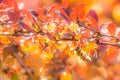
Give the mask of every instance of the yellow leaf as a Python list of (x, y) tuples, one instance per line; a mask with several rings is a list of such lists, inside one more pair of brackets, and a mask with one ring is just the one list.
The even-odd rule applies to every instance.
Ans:
[(44, 52), (40, 55), (42, 60), (46, 62), (52, 59), (53, 57), (52, 53), (51, 53)]
[(11, 41), (10, 37), (6, 36), (0, 36), (0, 43), (1, 43), (5, 45), (12, 43), (11, 42)]
[(72, 80), (72, 77), (70, 73), (64, 72), (60, 75), (60, 80)]
[(87, 48), (87, 49), (92, 50), (96, 48), (97, 46), (95, 42), (92, 41), (88, 43)]
[(79, 28), (77, 24), (73, 23), (71, 23), (69, 27), (71, 31), (76, 32), (78, 29)]

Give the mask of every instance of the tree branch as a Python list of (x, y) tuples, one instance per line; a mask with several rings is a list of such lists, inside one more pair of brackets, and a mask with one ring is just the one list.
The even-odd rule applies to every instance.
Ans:
[(97, 32), (94, 28), (86, 26), (83, 22), (82, 24), (77, 18), (77, 22), (75, 23), (77, 23), (79, 27), (85, 27), (83, 28), (88, 29), (94, 32)]
[(34, 33), (30, 34), (31, 33), (27, 34), (0, 34), (0, 36), (17, 36), (15, 37), (19, 36), (17, 37), (23, 36), (27, 37), (35, 35)]
[(120, 47), (120, 44), (116, 44), (105, 42), (99, 42), (98, 44), (106, 45), (117, 46), (115, 47)]

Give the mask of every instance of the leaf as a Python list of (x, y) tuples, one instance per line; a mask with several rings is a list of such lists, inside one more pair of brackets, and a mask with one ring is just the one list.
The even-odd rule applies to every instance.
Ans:
[(46, 34), (50, 40), (55, 40), (55, 38), (52, 34), (48, 33)]
[(52, 6), (47, 8), (43, 10), (44, 15), (49, 14), (51, 14), (52, 12), (52, 15), (54, 11), (60, 8), (56, 5), (52, 5)]
[(33, 22), (34, 22), (33, 19), (32, 15), (29, 11), (24, 9), (25, 10), (20, 10), (20, 15), (21, 13), (20, 17), (21, 16), (25, 15), (27, 20)]
[(94, 29), (98, 30), (98, 24), (96, 20), (92, 17), (88, 15), (87, 15), (85, 19), (86, 24), (90, 27), (94, 28)]
[(11, 54), (6, 50), (4, 48), (3, 53), (3, 60), (7, 60), (5, 59)]
[(77, 16), (75, 12), (73, 12), (70, 14), (70, 18), (71, 18), (73, 22), (76, 22)]
[(49, 7), (44, 10), (44, 15), (47, 15), (52, 9)]
[(15, 13), (14, 11), (15, 15), (14, 16), (15, 20), (17, 20), (19, 16), (19, 10), (18, 5), (16, 1), (17, 0), (13, 0), (13, 5), (14, 9)]
[(0, 43), (6, 45), (10, 44), (11, 42), (11, 38), (7, 36), (0, 36)]
[(7, 46), (6, 46), (3, 51), (3, 53), (11, 54), (14, 53), (18, 53), (18, 45), (11, 44)]
[(100, 30), (104, 28), (105, 24), (100, 24), (99, 29)]
[(9, 80), (19, 80), (19, 78), (17, 74), (15, 73), (11, 76), (13, 77)]
[(73, 34), (69, 33), (64, 33), (62, 37), (62, 39), (72, 39), (73, 38)]
[(84, 19), (85, 16), (84, 11), (85, 5), (83, 4), (78, 4), (75, 8), (75, 12), (78, 18), (83, 19)]
[(89, 50), (95, 50), (93, 49), (97, 48), (97, 44), (93, 41), (92, 41), (88, 43), (87, 48)]
[(118, 48), (113, 46), (107, 46), (106, 54), (103, 54), (101, 55), (103, 60), (109, 64), (110, 63), (111, 64), (112, 62), (113, 64), (115, 60), (118, 55), (119, 51), (118, 53)]
[(68, 21), (68, 18), (58, 10), (55, 11), (55, 12), (58, 16), (63, 18), (64, 20)]
[(72, 75), (70, 73), (64, 72), (60, 75), (60, 80), (72, 80)]
[(18, 24), (21, 28), (27, 31), (33, 31), (26, 23), (19, 21)]
[(98, 18), (97, 14), (94, 10), (90, 10), (88, 14), (92, 17), (98, 22)]
[(84, 10), (85, 6), (86, 5), (79, 3), (81, 4), (78, 4), (75, 8), (76, 12), (80, 12)]
[(109, 31), (110, 35), (114, 36), (116, 31), (116, 26), (111, 22), (110, 21), (107, 25), (108, 33)]
[(3, 0), (0, 0), (0, 2), (1, 4)]
[(107, 49), (107, 45), (99, 45), (98, 48), (102, 54), (105, 54)]
[(60, 40), (60, 36), (58, 32), (55, 33), (55, 38), (57, 41)]
[(38, 17), (39, 14), (35, 11), (34, 10), (30, 10), (30, 12), (33, 16)]
[(63, 0), (61, 6), (67, 8), (69, 5), (69, 0)]
[(18, 11), (18, 6), (16, 0), (3, 0), (2, 2), (8, 6), (10, 9), (10, 7), (14, 7), (15, 12)]
[(91, 33), (90, 35), (91, 31), (89, 30), (86, 30), (82, 31), (82, 36), (88, 38), (89, 38), (93, 35)]
[(118, 38), (120, 38), (120, 30), (117, 35)]
[(15, 21), (15, 13), (12, 11), (7, 11), (7, 13), (9, 17), (9, 18), (11, 21)]
[(14, 8), (14, 13), (13, 11), (14, 15), (12, 18), (14, 19), (15, 22), (18, 18), (19, 12), (19, 10), (18, 5), (16, 1), (17, 0), (3, 0), (4, 5), (5, 4), (10, 8), (14, 7), (12, 8)]
[(69, 22), (70, 22), (70, 13), (68, 9), (63, 7), (60, 9), (60, 10), (61, 15), (62, 13), (61, 18), (63, 14), (65, 20)]
[(64, 11), (67, 15), (68, 16), (70, 17), (70, 11), (66, 8), (63, 7), (62, 10), (64, 10)]

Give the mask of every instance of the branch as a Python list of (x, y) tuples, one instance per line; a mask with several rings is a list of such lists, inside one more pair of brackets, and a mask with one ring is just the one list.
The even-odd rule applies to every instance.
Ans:
[(14, 7), (9, 7), (11, 8), (7, 8), (3, 10), (0, 10), (0, 12), (6, 12), (10, 10), (14, 9)]
[(17, 37), (23, 36), (27, 37), (35, 35), (34, 33), (30, 34), (31, 33), (27, 34), (0, 34), (0, 36), (17, 36), (15, 37), (19, 36)]
[(33, 78), (33, 75), (31, 69), (30, 71), (30, 67), (29, 69), (28, 67), (22, 58), (18, 53), (12, 53), (12, 55), (16, 58), (19, 63), (26, 71), (26, 72), (30, 78)]
[(0, 21), (0, 26), (3, 25), (8, 25), (16, 23), (17, 22), (6, 22)]
[(116, 39), (120, 41), (120, 39), (117, 37), (109, 35), (101, 34), (100, 35), (100, 36), (104, 36), (109, 37)]
[(115, 47), (120, 47), (120, 44), (116, 44), (105, 42), (99, 42), (98, 44), (106, 45), (117, 46)]
[(83, 22), (82, 24), (77, 18), (77, 22), (75, 23), (77, 23), (79, 27), (85, 27), (83, 28), (88, 29), (94, 32), (97, 32), (94, 28), (86, 26)]
[[(91, 28), (87, 26), (83, 23), (79, 23), (81, 22), (77, 19), (77, 22), (75, 23), (77, 23), (79, 27), (83, 27), (90, 30), (94, 32), (94, 33), (97, 32), (94, 28)], [(104, 42), (99, 42), (98, 44), (106, 45), (117, 46), (115, 47), (120, 47), (120, 44), (116, 44)], [(117, 40), (118, 40), (119, 43), (120, 39), (114, 36), (113, 36), (102, 34), (99, 32), (98, 33), (100, 34), (95, 37), (97, 38), (99, 36), (104, 36), (113, 38)]]
[(99, 34), (99, 36), (104, 36), (114, 38), (118, 40), (120, 40), (120, 39), (114, 36), (113, 36), (102, 34), (94, 29), (94, 28), (86, 26), (83, 22), (82, 24), (77, 18), (77, 22), (75, 23), (77, 23), (79, 27), (85, 27), (83, 28), (88, 29), (94, 32), (98, 32)]
[(79, 41), (79, 40), (72, 38), (60, 38), (60, 41)]

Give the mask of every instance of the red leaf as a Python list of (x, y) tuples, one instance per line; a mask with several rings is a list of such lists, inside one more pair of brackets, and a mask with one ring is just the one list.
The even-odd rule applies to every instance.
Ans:
[(72, 39), (72, 38), (74, 34), (70, 33), (64, 33), (64, 36), (63, 34), (62, 38), (67, 39)]
[(19, 20), (18, 24), (21, 28), (27, 31), (33, 31), (28, 25), (23, 22), (20, 22)]
[(79, 4), (75, 7), (76, 13), (78, 13), (84, 10), (85, 6), (84, 4)]
[(30, 12), (34, 17), (38, 17), (39, 14), (35, 11), (34, 10), (30, 10)]
[(85, 5), (84, 4), (80, 4), (76, 6), (75, 11), (77, 15), (78, 18), (83, 19), (84, 19), (85, 16), (84, 11)]
[(112, 22), (111, 22), (107, 24), (107, 28), (110, 34), (113, 36), (115, 35), (116, 27)]
[(55, 38), (52, 34), (48, 33), (47, 34), (48, 38), (51, 40), (55, 40)]
[(90, 10), (88, 14), (92, 17), (98, 22), (98, 18), (97, 14), (94, 10)]
[(117, 35), (118, 38), (120, 38), (120, 30)]
[(56, 10), (55, 12), (58, 16), (63, 18), (63, 19), (67, 20), (66, 16), (61, 13), (60, 11)]
[(18, 18), (19, 12), (18, 14), (19, 10), (18, 5), (16, 1), (14, 0), (3, 0), (3, 3), (7, 5), (8, 8), (12, 8), (13, 6), (14, 12), (14, 17), (12, 17), (14, 20), (15, 22)]
[(65, 8), (67, 8), (69, 5), (69, 1), (67, 0), (63, 0), (61, 6)]
[(113, 46), (108, 46), (107, 49), (106, 54), (102, 54), (101, 57), (103, 60), (109, 64), (110, 64), (114, 62), (119, 52), (118, 53), (118, 48)]
[(70, 21), (70, 18), (68, 16), (63, 10), (59, 11), (58, 10), (54, 12), (60, 17), (67, 21)]
[(1, 4), (3, 0), (0, 0), (0, 2)]
[(91, 33), (90, 35), (91, 31), (89, 30), (86, 30), (82, 31), (82, 36), (88, 38), (89, 38), (93, 35)]
[(76, 22), (77, 17), (75, 12), (73, 12), (70, 14), (70, 18), (71, 18), (73, 22)]
[(7, 11), (8, 17), (9, 15), (9, 20), (14, 21), (15, 21), (15, 17), (14, 19), (15, 15), (14, 17), (15, 13), (12, 11)]
[(62, 9), (67, 15), (68, 16), (70, 17), (70, 11), (66, 8), (63, 7)]
[(25, 15), (27, 20), (33, 22), (34, 22), (33, 19), (32, 14), (27, 10), (21, 10), (20, 13), (21, 15), (19, 16), (24, 15)]
[(70, 18), (74, 21), (76, 21), (77, 17), (78, 18), (82, 20), (84, 20), (85, 16), (84, 11), (85, 5), (83, 4), (79, 4), (74, 8), (72, 9), (74, 9), (72, 13), (70, 14)]
[(88, 15), (87, 15), (85, 19), (85, 23), (86, 22), (88, 26), (95, 28), (94, 29), (98, 30), (98, 24), (96, 20), (92, 17)]

